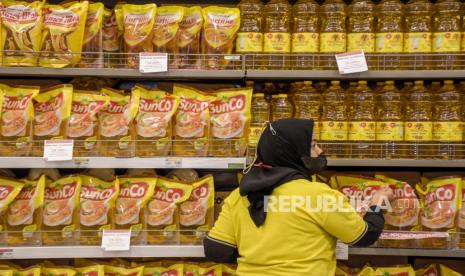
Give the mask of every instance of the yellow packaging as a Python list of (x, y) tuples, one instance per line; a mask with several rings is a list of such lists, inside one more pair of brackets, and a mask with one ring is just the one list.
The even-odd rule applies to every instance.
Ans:
[[(184, 276), (198, 276), (199, 266), (195, 265), (197, 264), (192, 264), (186, 263), (188, 264), (184, 264)], [(223, 275), (226, 276), (231, 276), (229, 275)]]
[(144, 223), (143, 213), (142, 211), (154, 193), (157, 178), (123, 177), (119, 178), (120, 190), (116, 203), (115, 225), (116, 229), (131, 229), (131, 243), (145, 241), (145, 233), (140, 231), (145, 230)]
[(173, 88), (173, 95), (180, 97), (180, 103), (174, 119), (174, 134), (175, 140), (173, 143), (174, 155), (183, 156), (206, 156), (208, 152), (208, 141), (210, 126), (209, 108), (210, 102), (214, 100), (214, 97), (204, 95), (202, 92), (190, 87), (175, 84)]
[(75, 239), (75, 232), (79, 224), (79, 214), (78, 216), (79, 199), (81, 187), (81, 179), (79, 176), (70, 175), (61, 178), (54, 182), (46, 182), (44, 196), (44, 207), (42, 221), (42, 239), (44, 244), (61, 244), (69, 242), (72, 243)]
[[(162, 271), (160, 275), (179, 276), (185, 276), (184, 271), (184, 265), (182, 264), (173, 264), (173, 265), (166, 267), (162, 267)], [(155, 275), (151, 274), (154, 276), (156, 275), (155, 273)]]
[(263, 50), (263, 34), (260, 32), (240, 32), (237, 34), (236, 43), (236, 53), (261, 53)]
[(152, 265), (148, 267), (147, 265), (144, 267), (143, 276), (161, 276), (164, 270), (164, 267), (161, 266), (161, 262), (157, 265)]
[(398, 121), (379, 121), (377, 122), (376, 123), (376, 140), (379, 141), (404, 141), (404, 122)]
[(172, 119), (179, 106), (179, 96), (171, 95), (164, 91), (158, 90), (150, 90), (146, 89), (141, 86), (135, 86), (132, 90), (137, 90), (140, 95), (140, 98), (138, 112), (135, 118), (137, 147), (136, 145), (136, 156), (168, 156), (171, 149), (172, 139)]
[(460, 238), (459, 244), (459, 248), (465, 248), (465, 179), (462, 179), (462, 191), (461, 189), (462, 196), (462, 200), (459, 215), (459, 221), (458, 226), (459, 230), (457, 230), (461, 233)]
[(464, 274), (462, 274), (453, 270), (446, 266), (441, 264), (431, 264), (427, 266), (427, 267), (416, 270), (416, 276), (460, 276)]
[(0, 245), (5, 245), (7, 241), (6, 238), (6, 234), (4, 230), (7, 221), (7, 217), (6, 212), (9, 206), (14, 200), (20, 192), (25, 183), (18, 180), (8, 178), (4, 177), (0, 177), (0, 182), (1, 180), (0, 187)]
[(8, 244), (14, 246), (25, 244), (37, 244), (40, 240), (40, 236), (39, 229), (41, 229), (42, 217), (42, 210), (44, 202), (44, 194), (46, 178), (46, 175), (41, 175), (37, 181), (33, 180), (23, 179), (24, 185), (20, 192), (9, 207), (6, 221), (7, 239)]
[(403, 52), (403, 48), (404, 34), (399, 32), (400, 33), (376, 33), (376, 53), (401, 53)]
[(320, 52), (323, 53), (335, 53), (346, 52), (346, 34), (344, 33), (320, 33)]
[[(179, 25), (183, 18), (185, 12), (185, 8), (181, 6), (162, 6), (157, 9), (155, 20), (153, 33), (153, 37), (152, 41), (154, 45), (154, 51), (159, 52), (171, 54), (177, 54), (178, 48), (178, 43), (180, 31)], [(177, 56), (170, 56), (169, 61), (170, 68), (176, 68), (178, 64)]]
[(98, 131), (97, 116), (100, 110), (101, 110), (109, 104), (110, 98), (109, 96), (98, 95), (98, 94), (92, 91), (83, 91), (77, 90), (73, 93), (71, 109), (71, 115), (68, 124), (66, 137), (74, 140), (74, 151), (73, 156), (94, 156), (98, 155), (98, 146), (97, 144), (100, 139)]
[(13, 52), (3, 52), (3, 66), (37, 66), (37, 57), (32, 51), (40, 51), (41, 45), (42, 19), (42, 10), (43, 2), (38, 1), (32, 2), (5, 0), (2, 3), (3, 9), (0, 15), (1, 22), (0, 31), (0, 50)]
[(93, 266), (79, 267), (75, 268), (76, 271), (79, 275), (84, 276), (104, 276), (105, 272), (104, 267), (104, 265), (91, 265)]
[(117, 52), (120, 48), (120, 44), (118, 34), (118, 26), (116, 18), (115, 10), (105, 9), (103, 15), (103, 24), (102, 31), (103, 35), (102, 42), (102, 47), (104, 52)]
[(407, 53), (427, 53), (431, 52), (432, 44), (432, 33), (413, 32), (409, 32), (404, 35), (404, 52)]
[(375, 269), (366, 265), (367, 266), (364, 266), (362, 270), (356, 275), (358, 276), (375, 276)]
[[(34, 119), (33, 124), (34, 136), (34, 140), (39, 141), (54, 139), (62, 139), (65, 137), (68, 124), (68, 120), (71, 114), (72, 97), (73, 91), (73, 86), (67, 84), (65, 85), (59, 85), (41, 91), (38, 95), (34, 97)], [(42, 156), (42, 147), (36, 145), (33, 149), (33, 154), (36, 156)]]
[(284, 33), (265, 33), (264, 36), (263, 52), (266, 53), (290, 53), (291, 51), (291, 35), (290, 33), (286, 33), (282, 32)]
[(348, 137), (348, 132), (349, 128), (347, 122), (339, 121), (322, 121), (321, 124), (321, 140), (325, 141), (347, 141)]
[(214, 188), (214, 179), (212, 175), (207, 175), (192, 184), (192, 191), (189, 199), (180, 205), (180, 215), (181, 241), (183, 243), (196, 243), (202, 241), (209, 230), (213, 226)]
[(148, 233), (147, 242), (150, 244), (164, 244), (162, 243), (174, 244), (179, 238), (178, 232), (179, 230), (179, 204), (185, 201), (190, 197), (192, 190), (192, 186), (161, 177), (159, 177), (155, 186), (154, 194), (145, 208), (145, 216)]
[(81, 67), (86, 68), (103, 68), (103, 21), (105, 8), (103, 3), (92, 3), (88, 5), (88, 9), (85, 26), (84, 38), (82, 48), (82, 52), (84, 52), (81, 63)]
[(179, 37), (178, 44), (179, 64), (179, 68), (199, 68), (201, 60), (198, 55), (200, 54), (200, 36), (203, 25), (202, 7), (198, 6), (194, 6), (185, 9), (184, 16), (182, 20), (179, 24)]
[(291, 48), (292, 53), (318, 53), (319, 51), (319, 33), (296, 33), (292, 34), (292, 50)]
[(41, 273), (42, 275), (55, 276), (75, 276), (76, 274), (76, 270), (70, 268), (60, 267), (43, 267)]
[(204, 20), (203, 32), (202, 51), (203, 54), (211, 54), (206, 57), (205, 66), (209, 69), (224, 69), (224, 67), (228, 65), (229, 61), (220, 56), (211, 55), (212, 54), (231, 54), (233, 50), (235, 38), (240, 26), (240, 10), (237, 8), (229, 8), (214, 6), (211, 6), (203, 8), (202, 12)]
[(81, 59), (81, 54), (84, 36), (88, 6), (88, 1), (70, 3), (68, 6), (45, 4), (43, 11), (43, 26), (41, 51), (45, 52), (40, 56), (40, 66), (56, 68), (61, 68), (79, 63)]
[(20, 269), (20, 268), (15, 270), (14, 273), (15, 276), (41, 276), (41, 267), (39, 266), (33, 266), (24, 269)]
[(433, 35), (432, 51), (433, 53), (456, 52), (460, 52), (461, 42), (461, 33), (459, 32), (434, 32)]
[(221, 276), (225, 274), (222, 274), (222, 265), (220, 264), (218, 264), (213, 266), (204, 268), (203, 267), (199, 267), (199, 276)]
[(137, 113), (140, 97), (138, 90), (132, 91), (131, 95), (126, 95), (119, 91), (107, 88), (103, 88), (102, 93), (110, 97), (110, 101), (108, 105), (101, 110), (98, 114), (99, 124), (99, 133), (102, 140), (101, 155), (106, 156), (132, 156), (134, 151), (135, 130), (133, 121)]
[(119, 194), (119, 180), (117, 179), (111, 182), (104, 181), (95, 177), (85, 175), (81, 175), (82, 183), (80, 198), (79, 218), (81, 234), (80, 236), (81, 244), (92, 245), (96, 245), (100, 244), (101, 238), (101, 231), (111, 229), (114, 227), (114, 219), (115, 201)]
[[(124, 4), (122, 7), (122, 24), (124, 32), (124, 49), (126, 53), (135, 53), (135, 55), (129, 55), (127, 61), (127, 66), (130, 68), (138, 68), (138, 60), (139, 58), (138, 53), (143, 52), (153, 52), (152, 39), (153, 30), (157, 7), (155, 4), (138, 5)], [(118, 13), (117, 18), (118, 20)]]
[(3, 98), (1, 122), (1, 138), (4, 142), (0, 151), (2, 156), (27, 156), (31, 153), (33, 131), (32, 124), (34, 116), (33, 99), (39, 92), (40, 88), (35, 86), (15, 86), (9, 87), (5, 85), (2, 87), (3, 94)]
[(350, 33), (348, 34), (347, 43), (347, 51), (349, 52), (362, 50), (366, 53), (374, 53), (375, 51), (375, 34), (373, 33)]
[(348, 140), (351, 141), (375, 141), (376, 137), (376, 123), (373, 121), (351, 121), (349, 123)]
[(415, 276), (415, 272), (413, 268), (410, 266), (403, 266), (401, 267), (380, 267), (376, 268), (376, 270), (374, 274), (374, 276), (400, 276), (398, 275), (407, 276)]
[(105, 273), (103, 274), (106, 276), (143, 276), (144, 274), (144, 266), (141, 266), (133, 268), (127, 268), (109, 265), (105, 265), (104, 268)]
[(348, 273), (338, 266), (337, 265), (335, 275), (333, 276), (351, 276)]
[(0, 276), (14, 276), (14, 272), (16, 272), (12, 269), (9, 269), (5, 267), (6, 268), (0, 268)]
[(433, 137), (433, 122), (408, 122), (408, 121), (404, 123), (405, 129), (405, 141), (432, 141)]
[(464, 127), (462, 122), (435, 122), (434, 121), (433, 126), (432, 140), (436, 141), (451, 142), (462, 142), (463, 138)]
[(243, 156), (246, 150), (247, 140), (251, 118), (251, 114), (252, 88), (242, 88), (230, 90), (221, 90), (216, 93), (216, 99), (211, 102), (209, 106), (211, 129), (210, 135), (211, 139), (210, 156), (224, 156), (228, 157), (235, 156)]

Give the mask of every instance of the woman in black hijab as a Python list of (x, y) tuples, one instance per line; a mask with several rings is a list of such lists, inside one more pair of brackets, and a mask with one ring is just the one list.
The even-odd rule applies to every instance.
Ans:
[[(311, 182), (311, 176), (325, 169), (327, 160), (313, 138), (313, 121), (300, 119), (284, 119), (269, 124), (264, 130), (257, 147), (256, 158), (251, 166), (247, 169), (238, 189), (233, 192), (225, 201), (220, 216), (204, 242), (205, 256), (215, 262), (238, 262), (238, 275), (250, 276), (254, 275), (334, 275), (335, 267), (335, 249), (336, 239), (358, 246), (368, 246), (377, 240), (384, 226), (384, 219), (379, 206), (383, 199), (393, 194), (388, 190), (383, 190), (375, 194), (372, 199), (373, 204), (363, 219), (353, 209), (342, 194), (321, 183)], [(329, 200), (335, 204), (340, 203), (336, 209), (322, 208), (329, 206), (325, 200)], [(315, 205), (319, 201), (324, 203)]]

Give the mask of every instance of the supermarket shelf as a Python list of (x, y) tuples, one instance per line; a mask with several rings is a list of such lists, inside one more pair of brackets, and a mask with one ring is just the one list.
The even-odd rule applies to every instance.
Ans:
[(134, 158), (95, 157), (74, 158), (72, 161), (66, 161), (46, 162), (42, 157), (0, 157), (0, 167), (3, 168), (161, 168), (181, 168), (204, 169), (243, 169), (246, 162), (246, 158), (226, 158), (204, 157), (165, 157), (143, 158), (134, 157)]
[(63, 246), (33, 247), (6, 247), (0, 248), (0, 259), (41, 259), (74, 258), (96, 258), (135, 257), (204, 257), (203, 246), (199, 245), (187, 246), (183, 245), (165, 246), (157, 246), (142, 245), (138, 246), (131, 246), (130, 251), (105, 251), (100, 248), (100, 246)]
[(444, 257), (461, 258), (465, 258), (465, 249), (451, 249), (447, 250), (441, 249), (407, 249), (385, 248), (359, 248), (349, 247), (349, 255), (367, 255), (390, 256), (406, 256), (429, 257)]
[(404, 79), (440, 79), (463, 78), (465, 77), (465, 70), (452, 70), (448, 71), (444, 70), (397, 70), (375, 71), (370, 71), (359, 73), (341, 75), (338, 71), (334, 70), (246, 70), (246, 78), (251, 79), (326, 79), (330, 80), (339, 79), (345, 80), (358, 79), (397, 79), (395, 80)]
[(345, 159), (328, 159), (328, 166), (339, 167), (417, 167), (432, 167), (455, 168), (465, 168), (465, 160), (441, 160), (437, 159), (421, 160), (399, 159), (386, 160), (384, 159), (352, 159), (349, 158)]
[(141, 73), (137, 70), (133, 69), (114, 69), (76, 68), (64, 68), (60, 69), (36, 67), (0, 67), (0, 76), (31, 77), (68, 77), (91, 76), (100, 77), (123, 78), (147, 78), (154, 79), (155, 78), (166, 79), (240, 79), (244, 78), (245, 74), (244, 70), (192, 70), (188, 69), (178, 70), (171, 70), (167, 72), (157, 73)]

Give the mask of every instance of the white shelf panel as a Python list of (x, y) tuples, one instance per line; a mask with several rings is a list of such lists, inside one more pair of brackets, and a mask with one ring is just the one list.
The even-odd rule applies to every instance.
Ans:
[(353, 167), (411, 167), (415, 168), (422, 167), (431, 167), (454, 168), (465, 168), (465, 160), (441, 160), (437, 159), (423, 160), (395, 159), (390, 160), (376, 159), (358, 159), (343, 158), (339, 159), (328, 159), (328, 166)]
[(456, 258), (465, 258), (465, 249), (447, 249), (449, 250), (441, 249), (407, 249), (385, 248), (363, 248), (349, 247), (349, 255), (367, 255), (390, 256), (406, 256), (429, 257), (440, 257), (447, 258), (445, 257)]
[(436, 79), (465, 78), (465, 70), (452, 70), (448, 71), (444, 70), (397, 70), (375, 71), (370, 71), (359, 73), (347, 74), (341, 75), (337, 70), (246, 70), (246, 78), (251, 79), (326, 79), (330, 80), (339, 79), (345, 79), (349, 80), (354, 79), (388, 79), (392, 80), (407, 79)]
[(226, 158), (204, 157), (165, 157), (143, 158), (136, 157), (132, 158), (97, 157), (83, 157), (75, 158), (71, 161), (46, 162), (40, 157), (0, 157), (0, 168), (161, 168), (181, 168), (204, 169), (243, 169), (246, 162), (246, 158)]

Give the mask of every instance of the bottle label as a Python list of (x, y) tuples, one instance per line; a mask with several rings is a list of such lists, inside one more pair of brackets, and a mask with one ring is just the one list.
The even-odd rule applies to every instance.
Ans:
[(375, 37), (374, 33), (349, 33), (348, 36), (348, 52), (363, 50), (366, 53), (373, 53), (375, 50)]
[(348, 137), (348, 124), (347, 122), (335, 121), (325, 121), (321, 122), (321, 130), (320, 128), (321, 134), (321, 140), (326, 141), (346, 141)]
[(258, 32), (241, 32), (237, 34), (236, 45), (236, 52), (239, 53), (259, 53), (263, 51), (263, 34)]
[(321, 124), (323, 123), (315, 121), (314, 122), (313, 133), (314, 139), (318, 140), (316, 141), (320, 140), (321, 136)]
[(250, 127), (249, 138), (249, 145), (252, 146), (257, 146), (262, 133), (264, 129), (264, 127)]
[(292, 52), (295, 53), (318, 53), (319, 51), (319, 34), (317, 33), (296, 33), (292, 34)]
[(404, 139), (404, 124), (403, 122), (395, 121), (384, 121), (380, 122), (376, 122), (376, 140), (379, 141), (403, 141)]
[(436, 141), (440, 141), (461, 142), (463, 138), (463, 123), (461, 122), (434, 122), (433, 127), (433, 140)]
[(405, 141), (432, 141), (432, 135), (433, 123), (431, 122), (405, 122)]
[(423, 32), (417, 32), (413, 33), (406, 33), (404, 37), (405, 37), (404, 46), (404, 52), (407, 53), (424, 53), (431, 52), (432, 35), (431, 33)]
[(464, 51), (465, 51), (465, 32), (462, 32), (461, 35), (461, 50)]
[(404, 37), (403, 33), (397, 32), (395, 33), (377, 33), (376, 36), (376, 52), (379, 53), (401, 53), (403, 50), (403, 37)]
[(264, 40), (264, 52), (269, 53), (289, 53), (291, 48), (291, 44), (290, 35), (289, 33), (265, 33)]
[(438, 33), (433, 33), (433, 46), (432, 51), (436, 53), (447, 52), (458, 52), (460, 51), (461, 37), (461, 33), (459, 32), (436, 32)]
[(375, 122), (359, 121), (351, 121), (353, 122), (349, 122), (349, 127), (348, 140), (351, 141), (375, 141), (376, 137), (376, 135), (375, 130), (376, 126)]
[(346, 50), (346, 37), (345, 33), (321, 33), (320, 36), (320, 52), (323, 53), (330, 53), (334, 52), (338, 53), (347, 51)]

